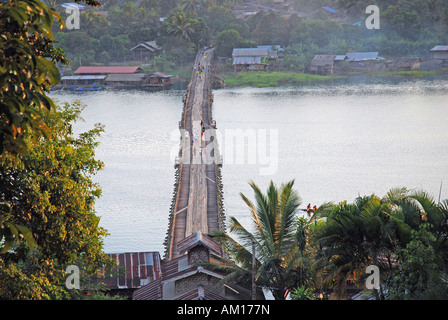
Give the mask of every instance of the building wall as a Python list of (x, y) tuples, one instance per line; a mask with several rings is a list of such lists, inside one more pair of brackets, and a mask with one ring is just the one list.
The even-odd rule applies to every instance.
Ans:
[(199, 273), (179, 280), (175, 282), (175, 297), (180, 296), (192, 290), (192, 288), (197, 288), (201, 285), (203, 288), (216, 293), (219, 295), (224, 296), (225, 292), (224, 290), (224, 286), (216, 286), (219, 281), (219, 279), (203, 273)]
[(436, 51), (434, 52), (433, 53), (433, 57), (434, 59), (443, 60), (448, 60), (448, 51)]

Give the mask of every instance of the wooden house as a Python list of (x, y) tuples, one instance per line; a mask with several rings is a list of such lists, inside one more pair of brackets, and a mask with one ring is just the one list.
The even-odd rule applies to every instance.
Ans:
[(264, 49), (268, 50), (268, 55), (269, 59), (276, 59), (281, 58), (285, 56), (285, 50), (280, 46), (282, 45), (258, 45), (257, 48), (260, 49)]
[(313, 59), (309, 68), (309, 72), (312, 74), (325, 75), (333, 74), (334, 72), (334, 68), (335, 60), (337, 56), (335, 55), (316, 55)]
[(141, 68), (136, 66), (106, 66), (102, 67), (90, 66), (80, 66), (74, 73), (74, 74), (79, 75), (85, 74), (92, 75), (96, 75), (103, 74), (101, 75), (114, 74), (125, 74), (138, 73), (142, 73), (145, 71)]
[(248, 17), (255, 15), (259, 12), (263, 12), (270, 13), (274, 12), (278, 13), (280, 11), (279, 10), (273, 7), (258, 4), (256, 3), (248, 2), (243, 4), (237, 5), (233, 7), (232, 11), (237, 18), (241, 19), (245, 19)]
[(432, 59), (439, 60), (447, 61), (448, 63), (448, 45), (437, 45), (430, 50), (432, 54)]
[(128, 74), (110, 74), (106, 76), (105, 83), (106, 85), (111, 86), (115, 88), (126, 88), (133, 87), (131, 88), (143, 87), (148, 81), (148, 75), (144, 73), (132, 73)]
[(72, 76), (65, 76), (61, 77), (61, 86), (66, 87), (73, 87), (88, 86), (99, 85), (100, 86), (104, 84), (104, 81), (106, 77), (106, 75), (74, 75)]
[(421, 60), (420, 58), (406, 57), (401, 57), (396, 60), (395, 63), (392, 64), (392, 68), (399, 71), (404, 71), (419, 70), (420, 68)]
[(156, 44), (156, 41), (150, 41), (148, 42), (144, 42), (137, 45), (130, 49), (131, 54), (131, 58), (134, 60), (150, 60), (155, 56), (159, 54), (162, 48)]
[(234, 48), (232, 53), (234, 70), (237, 71), (255, 70), (256, 71), (263, 70), (267, 70), (269, 65), (268, 61), (269, 59), (269, 53), (268, 49), (264, 48)]
[(384, 58), (380, 57), (378, 52), (347, 52), (346, 54), (347, 60), (349, 64), (349, 68), (350, 72), (365, 72), (378, 71), (384, 69), (386, 66)]
[(172, 78), (175, 76), (160, 72), (156, 72), (151, 74), (148, 76), (149, 83), (145, 84), (145, 86), (154, 87), (167, 87), (172, 85)]

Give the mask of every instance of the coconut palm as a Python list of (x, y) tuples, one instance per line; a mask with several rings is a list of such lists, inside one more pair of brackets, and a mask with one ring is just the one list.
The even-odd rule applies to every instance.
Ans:
[(179, 39), (190, 41), (190, 37), (194, 32), (193, 26), (194, 20), (186, 17), (185, 12), (179, 11), (172, 15), (167, 23), (167, 33)]
[(241, 225), (236, 218), (231, 217), (230, 232), (238, 236), (238, 241), (223, 231), (216, 231), (211, 235), (219, 241), (228, 254), (230, 259), (218, 258), (221, 264), (214, 264), (215, 270), (225, 271), (228, 275), (223, 281), (237, 281), (242, 284), (250, 284), (252, 272), (252, 246), (255, 246), (256, 265), (255, 263), (256, 274), (255, 278), (257, 286), (269, 289), (277, 300), (285, 299), (285, 294), (288, 289), (294, 288), (299, 274), (299, 267), (303, 257), (300, 253), (296, 231), (296, 215), (301, 201), (297, 192), (293, 190), (294, 179), (278, 188), (271, 182), (265, 195), (253, 181), (249, 184), (254, 192), (255, 204), (244, 195), (240, 194), (251, 212), (254, 232), (251, 232)]
[(448, 203), (437, 204), (426, 192), (420, 191), (409, 192), (406, 188), (396, 188), (390, 190), (385, 197), (381, 198), (374, 195), (356, 198), (353, 204), (342, 202), (331, 209), (317, 215), (312, 219), (323, 221), (315, 230), (313, 234), (314, 244), (320, 248), (315, 256), (315, 260), (318, 270), (323, 270), (326, 275), (326, 280), (335, 284), (335, 291), (339, 296), (343, 296), (345, 292), (345, 286), (348, 279), (364, 280), (366, 267), (373, 264), (380, 267), (382, 282), (387, 283), (395, 273), (399, 266), (396, 256), (397, 249), (404, 248), (411, 239), (412, 230), (418, 230), (422, 224), (426, 223), (430, 226), (429, 230), (437, 237), (434, 246), (435, 250), (442, 258), (448, 249)]
[(199, 9), (201, 5), (201, 0), (182, 0), (180, 6), (184, 12), (188, 13), (194, 17), (198, 16), (197, 15), (197, 12)]

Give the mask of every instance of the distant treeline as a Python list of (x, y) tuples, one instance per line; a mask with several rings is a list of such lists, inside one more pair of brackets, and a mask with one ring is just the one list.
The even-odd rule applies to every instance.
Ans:
[[(55, 30), (57, 40), (66, 53), (72, 67), (96, 63), (107, 64), (127, 61), (130, 53), (129, 49), (142, 42), (155, 40), (164, 50), (144, 67), (153, 71), (180, 72), (190, 66), (199, 47), (212, 44), (217, 47), (218, 56), (230, 57), (233, 47), (253, 47), (257, 45), (277, 44), (285, 48), (285, 57), (273, 67), (279, 70), (290, 70), (303, 71), (315, 54), (343, 54), (349, 51), (379, 51), (381, 56), (389, 57), (408, 56), (425, 56), (434, 45), (448, 44), (448, 2), (441, 0), (371, 0), (369, 4), (377, 5), (380, 10), (380, 30), (370, 30), (365, 27), (366, 12), (366, 3), (362, 0), (315, 1), (307, 0), (291, 0), (284, 11), (262, 11), (243, 20), (235, 16), (231, 9), (245, 1), (218, 0), (212, 1), (190, 0), (130, 0), (126, 1), (110, 0), (104, 2), (103, 6), (81, 12), (80, 30)], [(273, 1), (261, 0), (255, 2), (263, 5), (274, 6)], [(335, 14), (322, 10), (323, 5), (338, 10)], [(58, 9), (64, 18), (67, 14), (62, 9)], [(59, 1), (47, 1), (57, 6)]]

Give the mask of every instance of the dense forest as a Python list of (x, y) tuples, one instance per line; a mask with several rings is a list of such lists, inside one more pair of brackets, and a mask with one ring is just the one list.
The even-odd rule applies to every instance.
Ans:
[[(65, 51), (73, 70), (80, 65), (98, 64), (103, 65), (122, 63), (129, 61), (130, 49), (139, 43), (154, 40), (163, 48), (162, 52), (143, 67), (149, 71), (179, 72), (191, 63), (198, 48), (209, 44), (216, 45), (219, 57), (230, 57), (233, 47), (254, 47), (258, 45), (281, 45), (285, 50), (285, 57), (274, 67), (278, 70), (302, 71), (315, 54), (344, 54), (350, 51), (378, 51), (382, 57), (414, 56), (425, 57), (433, 46), (448, 43), (448, 2), (441, 0), (396, 0), (390, 1), (380, 0), (370, 1), (368, 5), (377, 5), (380, 11), (380, 29), (369, 30), (364, 23), (367, 17), (365, 0), (321, 0), (259, 1), (255, 2), (272, 9), (260, 10), (244, 19), (235, 15), (235, 9), (245, 1), (163, 0), (103, 0), (101, 6), (82, 11), (79, 30), (58, 29), (54, 26), (58, 45)], [(65, 1), (47, 1), (47, 5), (52, 6), (65, 18), (67, 14), (58, 4)], [(325, 11), (322, 7), (334, 8), (336, 13)]]

